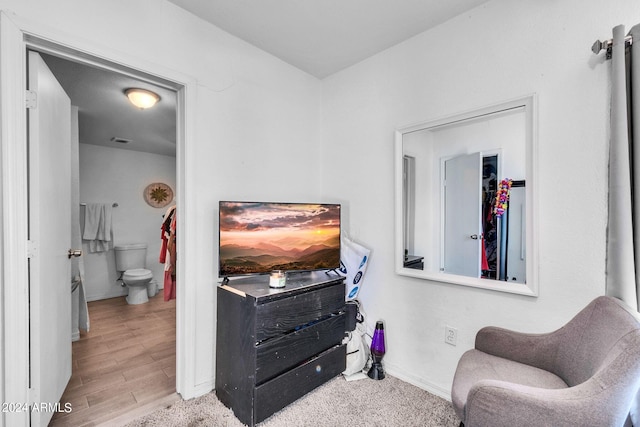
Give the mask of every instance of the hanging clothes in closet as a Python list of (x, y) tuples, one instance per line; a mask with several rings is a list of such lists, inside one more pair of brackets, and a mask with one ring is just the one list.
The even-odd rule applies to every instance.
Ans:
[(159, 258), (159, 262), (164, 264), (164, 300), (168, 301), (176, 298), (176, 205), (169, 208), (165, 213), (161, 228), (161, 248)]

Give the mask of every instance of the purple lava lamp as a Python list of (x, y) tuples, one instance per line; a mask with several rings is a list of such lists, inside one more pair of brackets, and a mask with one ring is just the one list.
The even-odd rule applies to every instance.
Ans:
[(382, 364), (382, 359), (385, 354), (384, 326), (382, 321), (377, 321), (370, 349), (372, 358), (372, 365), (368, 372), (368, 376), (373, 379), (380, 380), (384, 379), (385, 376)]

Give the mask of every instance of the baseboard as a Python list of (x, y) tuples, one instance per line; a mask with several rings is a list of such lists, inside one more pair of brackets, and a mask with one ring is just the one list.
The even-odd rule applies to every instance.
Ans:
[(451, 402), (451, 396), (450, 391), (439, 386), (419, 378), (403, 369), (393, 365), (385, 363), (384, 366), (385, 370), (388, 374), (433, 394)]
[(203, 383), (197, 384), (187, 390), (183, 390), (180, 394), (183, 399), (186, 400), (202, 396), (209, 393), (214, 390), (214, 385), (213, 381), (206, 381)]
[(115, 298), (125, 296), (128, 294), (126, 287), (124, 290), (119, 290), (107, 292), (91, 295), (87, 295), (86, 300), (87, 302), (106, 299)]
[(214, 385), (213, 381), (210, 380), (203, 383), (199, 384), (196, 385), (193, 390), (194, 392), (194, 397), (196, 397), (204, 395), (210, 392), (214, 389)]

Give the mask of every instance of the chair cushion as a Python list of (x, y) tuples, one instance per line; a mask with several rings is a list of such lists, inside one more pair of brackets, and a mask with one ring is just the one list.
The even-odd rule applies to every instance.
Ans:
[(481, 380), (499, 380), (528, 386), (551, 389), (567, 388), (568, 386), (561, 378), (547, 371), (472, 349), (464, 353), (458, 365), (454, 378), (452, 390), (452, 402), (456, 413), (461, 420), (465, 419), (464, 414), (467, 396), (472, 386)]

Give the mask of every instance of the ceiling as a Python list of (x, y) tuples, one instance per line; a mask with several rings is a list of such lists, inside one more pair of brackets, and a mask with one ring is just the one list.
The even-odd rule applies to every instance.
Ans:
[[(488, 1), (484, 0), (209, 0), (169, 0), (169, 1), (247, 42), (320, 79), (326, 77)], [(176, 92), (122, 74), (48, 55), (41, 54), (71, 99), (72, 104), (79, 107), (80, 142), (172, 156), (176, 153)], [(129, 87), (140, 87), (159, 93), (161, 101), (150, 110), (138, 110), (129, 103), (123, 92)], [(113, 137), (132, 141), (125, 144), (114, 142)]]
[[(176, 156), (176, 92), (169, 89), (151, 84), (120, 73), (78, 63), (41, 53), (41, 55), (71, 100), (71, 104), (79, 108), (79, 136), (82, 143), (112, 147), (171, 156)], [(141, 110), (130, 104), (124, 92), (131, 87), (143, 88), (157, 93), (161, 99), (155, 106), (147, 110)], [(111, 140), (112, 138), (130, 140), (127, 144)]]
[(321, 79), (427, 30), (488, 1), (484, 0), (168, 0), (182, 8), (232, 34), (270, 53), (288, 63)]

